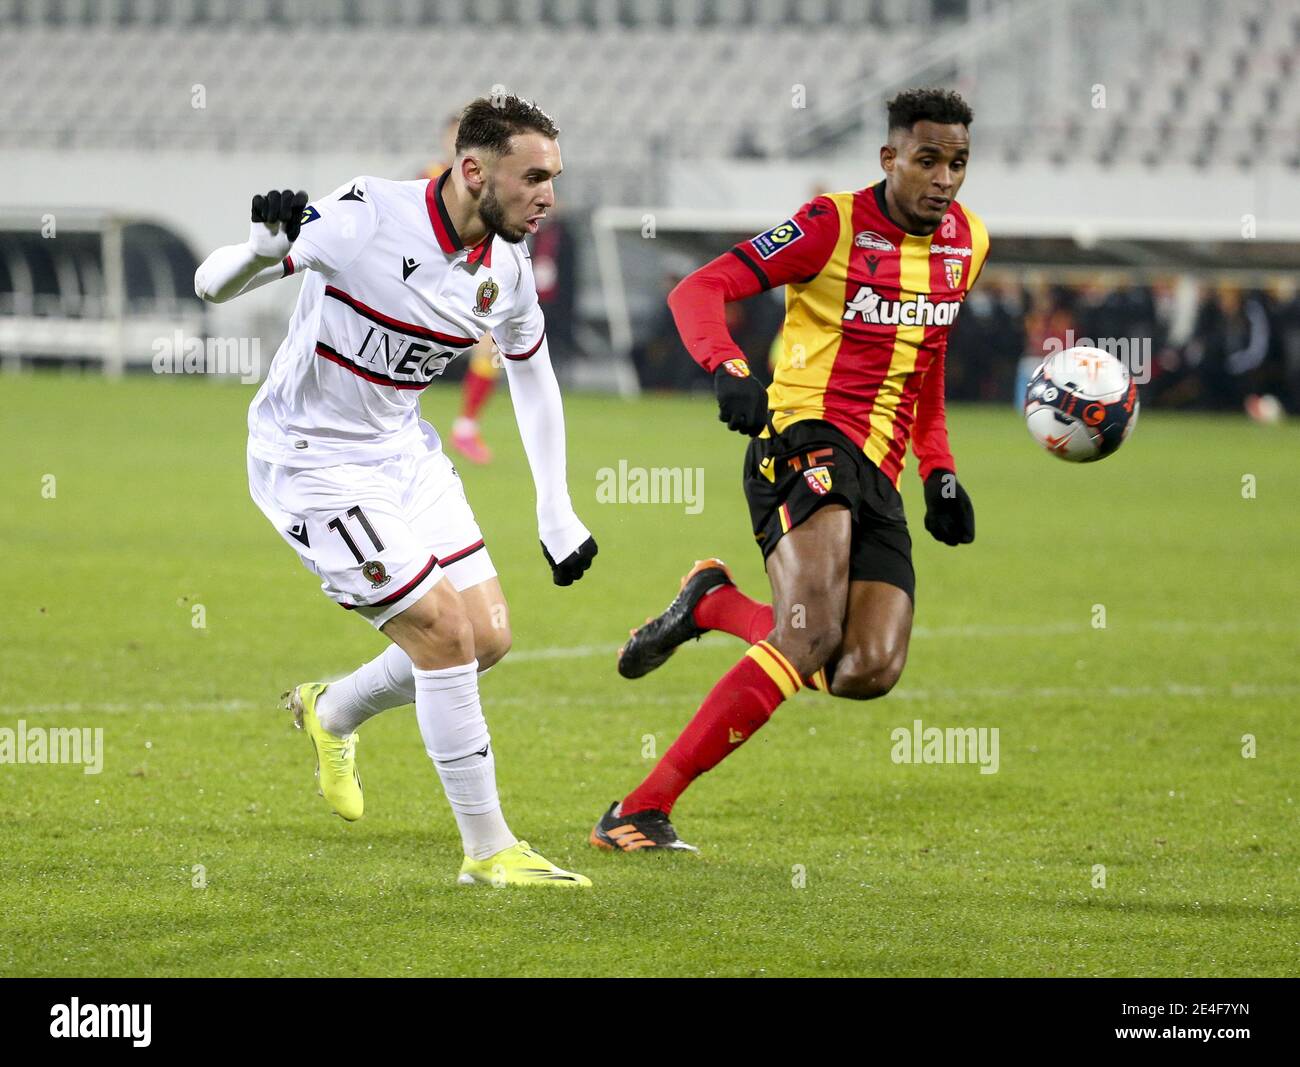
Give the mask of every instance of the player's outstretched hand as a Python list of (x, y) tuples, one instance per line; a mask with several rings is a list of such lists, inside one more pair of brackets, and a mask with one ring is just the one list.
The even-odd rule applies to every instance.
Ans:
[(593, 559), (599, 553), (594, 537), (589, 536), (578, 548), (558, 563), (554, 560), (543, 542), (542, 546), (544, 555), (552, 570), (554, 584), (560, 586), (567, 586), (580, 579), (590, 567)]
[(252, 200), (251, 211), (251, 226), (249, 243), (256, 255), (267, 258), (280, 259), (289, 254), (291, 244), (298, 239), (303, 214), (308, 202), (308, 196), (305, 191), (273, 190), (265, 195), (255, 195)]
[(926, 503), (925, 528), (937, 540), (950, 546), (973, 543), (975, 535), (975, 519), (973, 505), (969, 495), (951, 471), (938, 469), (931, 472), (924, 484), (924, 494)]
[(714, 373), (715, 391), (719, 406), (719, 419), (727, 425), (729, 429), (743, 433), (751, 437), (755, 436), (765, 427), (768, 416), (768, 402), (766, 390), (751, 374), (748, 364), (744, 359), (728, 359), (716, 368)]

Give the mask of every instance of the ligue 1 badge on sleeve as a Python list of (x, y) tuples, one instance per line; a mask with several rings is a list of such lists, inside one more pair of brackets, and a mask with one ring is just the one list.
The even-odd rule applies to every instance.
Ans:
[(766, 260), (804, 235), (800, 227), (792, 218), (760, 234), (751, 240), (751, 245), (759, 254), (762, 259)]

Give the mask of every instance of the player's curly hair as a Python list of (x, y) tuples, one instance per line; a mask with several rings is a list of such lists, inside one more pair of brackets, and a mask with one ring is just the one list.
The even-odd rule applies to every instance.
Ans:
[(513, 95), (495, 95), (490, 97), (480, 97), (470, 102), (461, 113), (455, 147), (457, 155), (471, 148), (486, 149), (502, 155), (510, 151), (510, 138), (517, 134), (533, 131), (553, 139), (561, 132), (550, 116), (533, 103)]
[(887, 103), (888, 130), (902, 129), (911, 130), (918, 121), (930, 121), (944, 125), (959, 124), (969, 126), (973, 121), (973, 111), (957, 92), (936, 87), (911, 89), (899, 93)]

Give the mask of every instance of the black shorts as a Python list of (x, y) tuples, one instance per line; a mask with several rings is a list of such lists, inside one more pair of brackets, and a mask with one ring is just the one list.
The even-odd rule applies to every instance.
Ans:
[(754, 534), (766, 560), (785, 533), (803, 523), (822, 506), (833, 502), (845, 506), (851, 514), (852, 532), (849, 567), (850, 580), (883, 581), (902, 589), (914, 600), (915, 576), (911, 558), (911, 543), (900, 493), (878, 467), (838, 429), (823, 420), (807, 420), (795, 423), (774, 438), (754, 438), (745, 456), (744, 487)]

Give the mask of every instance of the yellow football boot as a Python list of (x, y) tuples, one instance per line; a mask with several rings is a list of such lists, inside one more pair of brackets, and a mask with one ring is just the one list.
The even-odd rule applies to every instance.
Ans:
[(362, 781), (356, 767), (355, 753), (359, 738), (355, 732), (345, 737), (339, 737), (324, 729), (316, 715), (316, 702), (327, 687), (327, 683), (303, 683), (284, 695), (286, 709), (292, 712), (295, 726), (307, 733), (313, 744), (317, 762), (318, 793), (329, 802), (336, 814), (349, 821), (354, 821), (362, 817), (364, 806)]
[(499, 887), (519, 885), (526, 886), (591, 887), (590, 879), (582, 875), (560, 869), (538, 853), (525, 841), (519, 841), (512, 846), (484, 860), (477, 861), (465, 856), (458, 878), (459, 884), (466, 885), (484, 884)]

